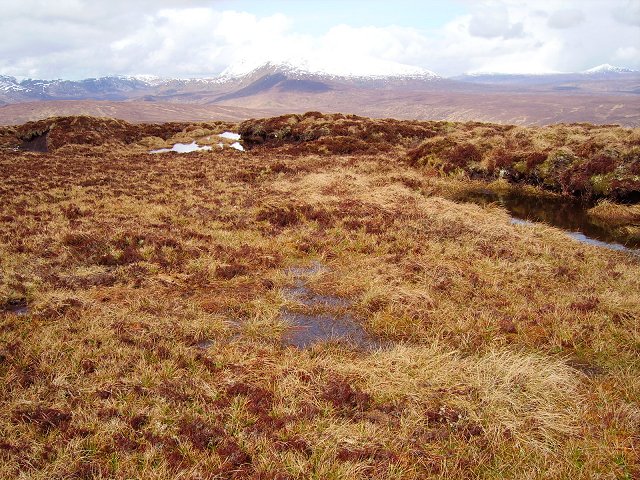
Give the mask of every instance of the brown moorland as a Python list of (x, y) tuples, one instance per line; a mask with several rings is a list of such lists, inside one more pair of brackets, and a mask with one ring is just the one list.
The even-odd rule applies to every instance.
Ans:
[(86, 100), (46, 100), (28, 102), (12, 103), (0, 106), (0, 125), (10, 124), (18, 125), (31, 121), (35, 121), (55, 116), (82, 116), (107, 117), (119, 119), (129, 122), (192, 122), (207, 121), (213, 118), (226, 121), (239, 121), (258, 116), (270, 116), (276, 114), (271, 110), (250, 109), (237, 106), (212, 105), (181, 102), (143, 101), (139, 100), (127, 101)]
[[(0, 378), (0, 478), (399, 478), (637, 478), (640, 474), (638, 425), (640, 421), (640, 257), (576, 242), (555, 227), (514, 225), (503, 208), (451, 202), (450, 193), (480, 180), (506, 179), (569, 194), (608, 197), (593, 213), (625, 225), (634, 222), (637, 206), (613, 204), (610, 200), (636, 200), (639, 129), (566, 125), (532, 129), (471, 123), (377, 121), (357, 117), (310, 114), (234, 124), (132, 125), (106, 119), (62, 118), (0, 130)], [(290, 318), (324, 319), (333, 315), (354, 323), (376, 341), (363, 342), (335, 339), (297, 348), (287, 343)], [(214, 147), (209, 152), (150, 154), (148, 150), (194, 140)], [(223, 131), (241, 131), (247, 152), (216, 146)], [(47, 152), (15, 150), (41, 136)]]

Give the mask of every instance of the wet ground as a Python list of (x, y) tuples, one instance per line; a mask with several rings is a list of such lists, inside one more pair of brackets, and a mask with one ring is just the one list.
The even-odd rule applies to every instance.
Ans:
[(536, 222), (541, 222), (564, 230), (573, 238), (582, 242), (613, 249), (634, 251), (640, 248), (640, 242), (632, 241), (620, 235), (613, 229), (598, 223), (586, 211), (593, 206), (571, 198), (560, 198), (513, 193), (499, 193), (487, 190), (463, 193), (455, 197), (454, 201), (468, 202), (483, 205), (494, 203), (501, 205), (512, 215), (514, 223), (525, 224)]
[(8, 313), (16, 315), (28, 315), (28, 306), (26, 300), (12, 300), (0, 307), (0, 311), (8, 312)]
[(326, 270), (318, 261), (307, 267), (295, 267), (287, 270), (293, 277), (293, 286), (282, 290), (284, 299), (302, 308), (284, 307), (281, 311), (281, 318), (292, 326), (283, 337), (283, 343), (299, 348), (308, 348), (317, 343), (329, 341), (345, 343), (360, 349), (369, 350), (381, 347), (381, 342), (366, 331), (346, 310), (352, 303), (346, 298), (330, 295), (321, 295), (313, 292), (307, 286), (307, 279)]
[(32, 140), (25, 141), (20, 145), (20, 149), (26, 151), (30, 151), (44, 153), (48, 153), (47, 134), (37, 136), (31, 139)]

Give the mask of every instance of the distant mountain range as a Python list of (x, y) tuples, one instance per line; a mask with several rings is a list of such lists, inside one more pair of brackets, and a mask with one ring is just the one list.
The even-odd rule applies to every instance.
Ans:
[(534, 85), (557, 84), (557, 90), (578, 90), (580, 85), (566, 85), (572, 83), (590, 83), (596, 77), (614, 81), (634, 80), (636, 84), (627, 89), (613, 87), (619, 93), (639, 93), (640, 72), (605, 64), (579, 73), (537, 74), (517, 74), (483, 73), (468, 74), (446, 79), (428, 70), (417, 68), (409, 68), (392, 70), (385, 74), (335, 74), (309, 70), (292, 64), (279, 64), (267, 63), (246, 73), (239, 73), (231, 69), (214, 78), (177, 79), (148, 76), (111, 76), (78, 80), (36, 80), (30, 79), (19, 81), (10, 76), (0, 76), (0, 102), (11, 103), (38, 100), (81, 100), (85, 99), (108, 100), (151, 100), (168, 99), (212, 102), (244, 97), (273, 88), (282, 91), (297, 91), (303, 93), (322, 93), (336, 88), (336, 84), (365, 87), (404, 88), (434, 87), (435, 82), (452, 86), (452, 82), (505, 85)]
[[(15, 123), (18, 118), (35, 119), (58, 108), (68, 112), (70, 106), (63, 106), (59, 101), (76, 100), (76, 108), (88, 108), (87, 112), (103, 111), (104, 108), (85, 107), (89, 101), (136, 103), (137, 107), (114, 109), (121, 112), (136, 112), (130, 120), (146, 120), (147, 111), (156, 122), (162, 108), (146, 108), (144, 104), (173, 104), (166, 112), (176, 112), (175, 104), (183, 105), (182, 119), (192, 110), (194, 120), (203, 119), (209, 107), (242, 108), (242, 115), (299, 112), (313, 110), (353, 113), (367, 116), (424, 119), (479, 120), (522, 124), (587, 121), (597, 123), (618, 123), (631, 126), (640, 125), (640, 72), (608, 65), (601, 65), (583, 72), (521, 75), (493, 73), (477, 73), (445, 78), (425, 69), (397, 64), (378, 65), (373, 69), (360, 65), (325, 72), (318, 66), (307, 66), (288, 63), (267, 63), (256, 67), (241, 65), (228, 69), (215, 78), (178, 79), (149, 76), (111, 76), (78, 80), (21, 80), (8, 76), (0, 77), (0, 123)], [(47, 108), (40, 106), (41, 102), (50, 102)], [(211, 109), (213, 115), (221, 110)], [(14, 104), (25, 104), (22, 109)]]
[(217, 99), (226, 99), (271, 87), (304, 92), (320, 92), (332, 89), (328, 82), (342, 82), (353, 85), (381, 86), (394, 83), (405, 84), (412, 82), (429, 82), (442, 79), (433, 72), (418, 68), (407, 68), (385, 74), (375, 74), (365, 75), (356, 73), (344, 74), (325, 73), (305, 69), (288, 63), (280, 64), (267, 63), (243, 74), (230, 69), (213, 78), (195, 78), (187, 79), (146, 76), (110, 76), (77, 80), (34, 80), (30, 79), (19, 81), (13, 76), (0, 76), (0, 102), (9, 103), (38, 100), (78, 100), (82, 99), (117, 100), (168, 98), (178, 99), (186, 94), (207, 93), (207, 101)]

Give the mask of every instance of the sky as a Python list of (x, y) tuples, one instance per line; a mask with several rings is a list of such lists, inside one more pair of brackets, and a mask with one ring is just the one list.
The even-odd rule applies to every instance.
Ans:
[(75, 79), (112, 75), (154, 75), (162, 77), (213, 77), (225, 71), (236, 72), (271, 61), (319, 65), (324, 69), (338, 71), (355, 64), (372, 73), (400, 64), (428, 69), (442, 76), (452, 76), (468, 72), (537, 73), (581, 71), (603, 63), (640, 70), (640, 0), (450, 0), (339, 0), (55, 0), (0, 0), (0, 73), (20, 78)]

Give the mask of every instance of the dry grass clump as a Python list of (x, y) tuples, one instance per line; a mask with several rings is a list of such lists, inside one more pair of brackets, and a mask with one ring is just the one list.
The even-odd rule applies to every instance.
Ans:
[[(578, 243), (552, 227), (513, 225), (500, 207), (457, 204), (441, 196), (466, 184), (464, 177), (425, 176), (435, 164), (420, 170), (408, 164), (398, 145), (385, 154), (296, 154), (260, 146), (243, 153), (226, 149), (187, 154), (150, 155), (145, 137), (191, 141), (235, 127), (202, 123), (164, 134), (144, 128), (133, 144), (63, 146), (53, 153), (1, 152), (0, 293), (0, 478), (398, 478), (634, 478), (638, 475), (637, 438), (640, 366), (637, 354), (640, 341), (640, 264), (636, 256)], [(300, 287), (293, 271), (318, 264), (303, 285), (310, 297), (342, 300), (334, 312), (349, 317), (378, 341), (379, 351), (328, 340), (301, 351), (282, 342), (290, 328), (282, 312), (288, 309), (309, 316), (318, 315), (320, 306), (293, 300), (285, 293)], [(493, 127), (479, 124), (407, 124), (377, 121), (371, 139), (395, 127), (408, 148), (417, 148), (411, 128), (440, 143), (448, 130), (463, 146), (449, 164), (477, 151), (483, 166)], [(358, 118), (333, 116), (343, 138), (370, 124)], [(327, 120), (312, 112), (291, 123), (290, 116), (272, 120), (280, 130)], [(533, 152), (547, 138), (526, 142), (526, 130), (495, 126)], [(570, 126), (565, 133), (572, 141), (586, 142)], [(480, 130), (487, 143), (472, 140)]]

